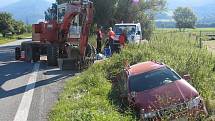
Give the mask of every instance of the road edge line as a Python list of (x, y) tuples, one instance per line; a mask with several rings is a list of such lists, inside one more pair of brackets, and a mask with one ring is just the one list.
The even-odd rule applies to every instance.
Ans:
[(31, 106), (34, 90), (35, 84), (37, 80), (37, 76), (39, 71), (40, 65), (40, 63), (36, 63), (35, 65), (34, 63), (34, 67), (32, 73), (29, 75), (30, 77), (27, 84), (24, 95), (23, 96), (18, 109), (15, 116), (14, 121), (27, 121), (29, 112)]

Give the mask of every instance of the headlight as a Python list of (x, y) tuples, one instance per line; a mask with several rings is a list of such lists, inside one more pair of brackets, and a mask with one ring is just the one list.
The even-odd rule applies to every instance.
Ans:
[(199, 107), (198, 106), (201, 101), (200, 97), (196, 97), (198, 98), (192, 99), (192, 100), (188, 102), (188, 109), (191, 109), (195, 107)]

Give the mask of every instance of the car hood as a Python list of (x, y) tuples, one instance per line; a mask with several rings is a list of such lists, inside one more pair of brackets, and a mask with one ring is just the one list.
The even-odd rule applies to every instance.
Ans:
[(174, 82), (160, 87), (145, 91), (136, 93), (134, 100), (135, 100), (135, 105), (136, 105), (138, 109), (144, 109), (145, 112), (150, 112), (155, 110), (159, 110), (177, 104), (189, 101), (192, 98), (196, 97), (199, 95), (195, 88), (191, 86), (188, 82), (182, 79)]

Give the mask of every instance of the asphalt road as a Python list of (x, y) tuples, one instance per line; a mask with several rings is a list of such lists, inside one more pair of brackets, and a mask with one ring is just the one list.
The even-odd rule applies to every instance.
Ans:
[(76, 72), (68, 71), (61, 71), (57, 68), (53, 67), (48, 67), (44, 61), (36, 63), (28, 63), (19, 61), (15, 61), (14, 56), (14, 47), (19, 46), (22, 41), (30, 41), (28, 40), (20, 40), (15, 42), (14, 42), (3, 45), (0, 45), (0, 121), (47, 121), (49, 112), (51, 108), (57, 100), (60, 92), (62, 91), (64, 83), (69, 77), (73, 76)]

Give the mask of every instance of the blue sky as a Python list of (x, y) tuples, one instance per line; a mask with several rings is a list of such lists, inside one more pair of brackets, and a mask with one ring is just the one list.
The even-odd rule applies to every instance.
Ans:
[(171, 6), (173, 8), (180, 6), (195, 7), (200, 7), (206, 5), (214, 4), (215, 2), (215, 0), (167, 0), (168, 2), (168, 6)]
[[(16, 2), (21, 0), (0, 0), (0, 7), (3, 7)], [(54, 2), (56, 0), (45, 0), (47, 1)]]
[[(168, 6), (170, 6), (174, 8), (174, 7), (183, 6), (196, 7), (201, 6), (207, 4), (215, 3), (215, 0), (167, 0), (168, 2)], [(0, 0), (0, 7), (2, 7), (18, 1), (20, 0)], [(48, 0), (47, 1), (53, 2), (56, 0)]]

